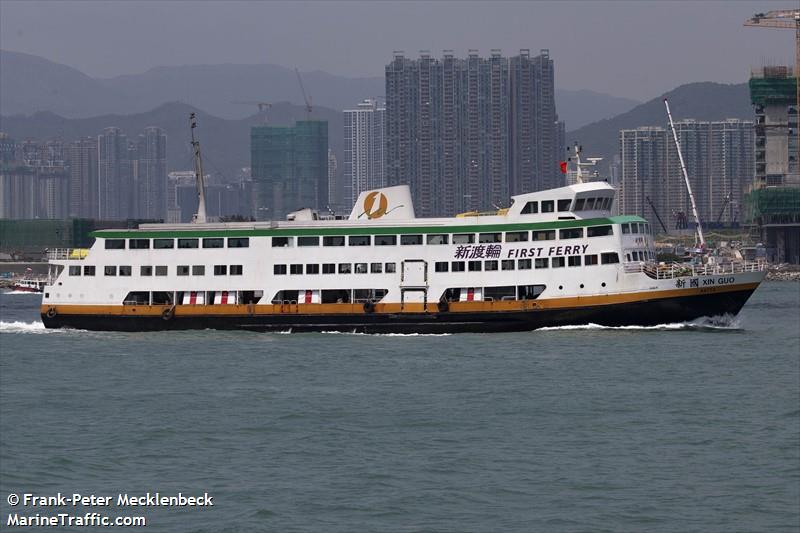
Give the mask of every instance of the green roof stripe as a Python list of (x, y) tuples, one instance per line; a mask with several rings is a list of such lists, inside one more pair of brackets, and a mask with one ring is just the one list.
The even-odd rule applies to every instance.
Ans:
[(584, 227), (607, 224), (616, 224), (630, 222), (647, 222), (643, 218), (636, 216), (616, 216), (616, 217), (575, 220), (565, 220), (535, 223), (518, 223), (452, 226), (413, 226), (391, 227), (353, 227), (339, 228), (331, 227), (309, 228), (277, 228), (206, 230), (103, 230), (92, 232), (91, 236), (98, 238), (184, 238), (229, 237), (286, 236), (388, 235), (455, 233), (466, 233), (529, 230), (554, 229), (573, 227)]

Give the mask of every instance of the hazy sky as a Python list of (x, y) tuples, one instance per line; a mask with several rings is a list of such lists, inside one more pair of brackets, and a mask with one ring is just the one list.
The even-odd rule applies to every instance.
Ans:
[(268, 63), (351, 76), (381, 76), (394, 50), (403, 50), (412, 58), (425, 48), (440, 57), (442, 49), (452, 49), (461, 57), (472, 47), (487, 56), (494, 47), (511, 56), (523, 47), (534, 53), (547, 47), (555, 63), (558, 88), (587, 89), (644, 100), (689, 81), (745, 82), (753, 65), (794, 62), (794, 31), (745, 28), (741, 23), (755, 12), (797, 6), (797, 0), (773, 1), (659, 2), (631, 1), (615, 2), (473, 2), (449, 1), (427, 2), (256, 2), (135, 1), (48, 2), (0, 0), (0, 48), (39, 55), (98, 77), (141, 72), (159, 65), (231, 63)]

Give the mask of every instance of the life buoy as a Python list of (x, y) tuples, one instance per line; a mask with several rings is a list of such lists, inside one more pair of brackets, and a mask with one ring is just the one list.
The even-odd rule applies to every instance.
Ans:
[(170, 320), (173, 318), (175, 310), (175, 305), (172, 305), (162, 311), (162, 319), (166, 321)]
[(49, 307), (46, 313), (46, 316), (49, 318), (53, 318), (57, 315), (57, 311), (55, 307)]
[(449, 303), (445, 300), (441, 300), (443, 301), (439, 301), (437, 306), (440, 313), (441, 312), (447, 312), (449, 309)]
[(363, 306), (365, 313), (370, 313), (374, 312), (375, 307), (373, 302), (369, 301), (368, 301), (363, 304)]

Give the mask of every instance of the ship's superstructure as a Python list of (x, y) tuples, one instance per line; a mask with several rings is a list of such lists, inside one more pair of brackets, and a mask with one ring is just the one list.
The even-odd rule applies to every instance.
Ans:
[(46, 326), (118, 330), (210, 328), (309, 331), (414, 332), (510, 331), (589, 322), (612, 325), (664, 323), (738, 311), (764, 276), (763, 265), (746, 263), (719, 265), (667, 265), (657, 263), (649, 223), (637, 216), (610, 216), (615, 189), (604, 182), (590, 182), (513, 197), (509, 208), (490, 213), (467, 213), (451, 218), (416, 218), (408, 187), (401, 186), (362, 192), (347, 220), (325, 219), (309, 208), (290, 214), (287, 221), (231, 223), (145, 224), (134, 230), (105, 230), (94, 233), (95, 243), (89, 251), (51, 250), (51, 260), (64, 268), (43, 294), (42, 317)]

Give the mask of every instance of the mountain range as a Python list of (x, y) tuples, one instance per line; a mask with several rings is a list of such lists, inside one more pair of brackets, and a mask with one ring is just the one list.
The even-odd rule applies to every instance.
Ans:
[[(118, 76), (111, 78), (93, 78), (74, 68), (33, 55), (10, 51), (0, 50), (0, 115), (30, 114), (42, 111), (50, 111), (68, 118), (82, 118), (107, 114), (129, 114), (146, 112), (166, 102), (184, 102), (219, 117), (231, 119), (248, 117), (256, 108), (255, 103), (243, 104), (239, 102), (288, 102), (300, 105), (305, 103), (296, 72), (288, 68), (271, 64), (253, 65), (222, 64), (157, 67), (143, 73)], [(383, 77), (347, 78), (319, 71), (300, 73), (306, 91), (313, 104), (338, 110), (354, 107), (363, 98), (382, 97), (385, 92)], [(571, 129), (627, 111), (640, 102), (591, 91), (557, 89), (556, 99), (559, 116)]]

